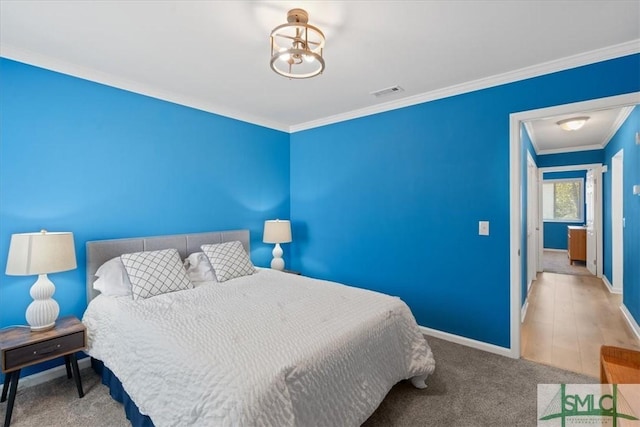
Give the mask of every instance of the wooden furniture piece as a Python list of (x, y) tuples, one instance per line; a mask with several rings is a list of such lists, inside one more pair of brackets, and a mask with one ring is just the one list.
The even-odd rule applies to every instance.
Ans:
[(600, 379), (602, 384), (640, 384), (640, 351), (626, 348), (611, 346), (602, 346), (600, 352)]
[(86, 328), (75, 315), (58, 318), (53, 329), (40, 332), (33, 332), (27, 327), (13, 327), (0, 331), (0, 339), (1, 369), (5, 376), (0, 402), (4, 402), (9, 394), (4, 426), (8, 427), (10, 423), (21, 369), (30, 366), (59, 357), (64, 357), (67, 374), (67, 378), (74, 377), (80, 399), (84, 396), (82, 385), (75, 353), (86, 348)]
[(570, 264), (572, 264), (576, 261), (586, 261), (586, 227), (582, 226), (568, 226), (568, 243), (567, 245), (568, 251), (567, 251)]

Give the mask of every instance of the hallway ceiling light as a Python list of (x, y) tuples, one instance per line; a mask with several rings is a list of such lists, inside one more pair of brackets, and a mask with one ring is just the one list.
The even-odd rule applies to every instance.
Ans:
[(322, 31), (316, 27), (308, 24), (308, 13), (302, 9), (291, 9), (287, 15), (287, 23), (277, 26), (271, 33), (270, 39), (271, 43), (271, 68), (277, 73), (291, 79), (301, 79), (313, 77), (322, 73), (325, 67), (323, 56), (323, 51), (325, 43), (325, 37)]
[(590, 118), (587, 116), (582, 116), (578, 117), (575, 117), (558, 121), (557, 123), (563, 130), (568, 131), (574, 131), (579, 129), (583, 127), (586, 122)]

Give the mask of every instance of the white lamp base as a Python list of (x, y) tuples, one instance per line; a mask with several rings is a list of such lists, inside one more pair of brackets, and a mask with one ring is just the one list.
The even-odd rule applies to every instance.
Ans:
[(30, 325), (32, 331), (43, 331), (53, 328), (59, 313), (59, 305), (52, 297), (55, 291), (55, 286), (48, 278), (46, 274), (41, 274), (32, 286), (30, 290), (30, 294), (33, 300), (27, 308), (25, 316), (28, 324)]
[(282, 271), (284, 270), (285, 263), (283, 259), (282, 260), (283, 251), (279, 243), (276, 243), (274, 248), (272, 252), (273, 258), (271, 262), (271, 269)]

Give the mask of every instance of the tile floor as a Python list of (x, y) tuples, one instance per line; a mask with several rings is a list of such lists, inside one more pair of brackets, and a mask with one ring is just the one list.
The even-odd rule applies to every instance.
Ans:
[(602, 344), (640, 349), (640, 340), (636, 337), (627, 323), (619, 307), (621, 303), (621, 295), (610, 293), (602, 280), (594, 276), (579, 276), (542, 272), (532, 284), (529, 297), (529, 303), (525, 320), (521, 327), (521, 348), (522, 358), (599, 378), (599, 351)]

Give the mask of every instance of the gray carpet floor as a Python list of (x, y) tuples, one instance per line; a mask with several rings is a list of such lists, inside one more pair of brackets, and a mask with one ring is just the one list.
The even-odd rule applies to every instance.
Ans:
[[(428, 380), (428, 389), (417, 390), (407, 381), (400, 382), (392, 389), (377, 410), (365, 423), (364, 427), (464, 426), (535, 426), (537, 414), (537, 384), (580, 383), (598, 383), (597, 379), (523, 360), (516, 360), (485, 352), (438, 339), (428, 337), (436, 360), (436, 370)], [(73, 380), (61, 378), (19, 391), (16, 400), (12, 422), (13, 427), (50, 426), (117, 427), (129, 425), (121, 405), (111, 399), (107, 389), (90, 368), (81, 372), (86, 397), (78, 399)], [(6, 402), (0, 404), (0, 421), (4, 420)]]
[(543, 271), (561, 274), (578, 275), (592, 275), (587, 268), (585, 262), (581, 261), (574, 261), (574, 265), (570, 263), (566, 252), (551, 251), (545, 250), (543, 253)]

